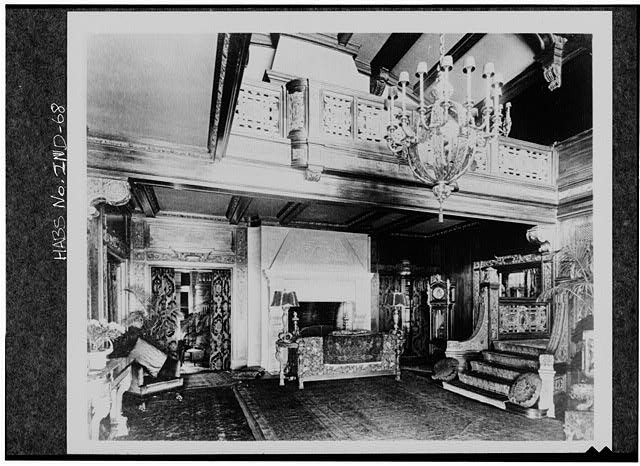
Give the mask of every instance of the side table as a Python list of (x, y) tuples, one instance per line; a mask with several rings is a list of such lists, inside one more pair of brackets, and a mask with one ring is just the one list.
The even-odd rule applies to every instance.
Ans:
[(280, 364), (280, 369), (279, 373), (280, 379), (279, 385), (284, 387), (285, 383), (285, 370), (288, 358), (289, 349), (298, 349), (298, 343), (294, 341), (287, 341), (280, 339), (276, 341), (276, 358)]

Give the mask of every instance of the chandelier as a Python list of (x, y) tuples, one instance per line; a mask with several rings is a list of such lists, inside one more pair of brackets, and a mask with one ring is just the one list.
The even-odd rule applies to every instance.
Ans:
[(502, 74), (495, 72), (493, 63), (488, 62), (484, 66), (482, 76), (486, 84), (486, 94), (481, 113), (474, 105), (471, 95), (471, 74), (475, 69), (475, 59), (471, 56), (465, 57), (462, 71), (466, 74), (466, 100), (463, 105), (451, 99), (454, 90), (449, 80), (449, 75), (453, 68), (453, 56), (444, 54), (444, 34), (440, 34), (440, 54), (437, 79), (431, 94), (434, 100), (432, 105), (425, 107), (424, 92), (425, 76), (428, 70), (426, 62), (418, 63), (416, 75), (419, 79), (420, 101), (416, 113), (407, 112), (406, 104), (407, 100), (406, 88), (409, 83), (409, 72), (401, 71), (398, 83), (401, 87), (401, 113), (397, 115), (394, 102), (399, 99), (397, 87), (388, 87), (388, 108), (389, 122), (385, 139), (390, 150), (400, 159), (406, 161), (416, 178), (432, 187), (433, 194), (440, 203), (439, 222), (443, 222), (443, 203), (453, 192), (458, 190), (457, 180), (471, 168), (476, 150), (483, 150), (490, 141), (497, 141), (499, 136), (507, 136), (511, 130), (510, 102), (504, 107), (500, 104), (503, 82)]

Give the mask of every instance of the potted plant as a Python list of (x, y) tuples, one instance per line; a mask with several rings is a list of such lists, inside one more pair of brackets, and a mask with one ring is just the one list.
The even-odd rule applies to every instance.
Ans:
[[(555, 285), (540, 295), (539, 300), (547, 300), (554, 297), (564, 299), (573, 303), (579, 319), (572, 331), (571, 339), (578, 347), (584, 346), (582, 343), (585, 335), (591, 334), (593, 329), (593, 244), (591, 240), (581, 240), (575, 239), (556, 253), (558, 269)], [(584, 364), (582, 354), (586, 348), (580, 348), (575, 357), (573, 365)], [(583, 375), (590, 375), (590, 367), (581, 367)]]
[(90, 370), (98, 370), (105, 367), (107, 357), (113, 350), (113, 341), (124, 333), (123, 327), (113, 322), (106, 323), (95, 319), (88, 320), (87, 331), (87, 339), (88, 365)]

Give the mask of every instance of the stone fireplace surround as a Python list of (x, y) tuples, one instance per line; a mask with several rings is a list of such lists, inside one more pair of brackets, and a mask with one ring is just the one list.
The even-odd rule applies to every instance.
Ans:
[(352, 308), (352, 328), (367, 329), (377, 328), (377, 316), (372, 316), (371, 307), (371, 282), (373, 275), (370, 271), (370, 241), (367, 235), (359, 234), (263, 226), (261, 230), (261, 269), (263, 274), (261, 306), (264, 310), (261, 336), (262, 344), (261, 365), (269, 371), (277, 371), (280, 365), (275, 358), (275, 343), (282, 328), (282, 309), (268, 307), (274, 290), (288, 290), (295, 291), (300, 302), (338, 302), (351, 304), (343, 307)]

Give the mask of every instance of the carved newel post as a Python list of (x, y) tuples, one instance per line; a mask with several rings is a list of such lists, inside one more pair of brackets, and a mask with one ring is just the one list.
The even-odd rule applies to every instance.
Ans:
[(541, 389), (538, 404), (539, 409), (547, 409), (547, 416), (555, 419), (554, 390), (554, 378), (555, 374), (554, 365), (554, 356), (551, 354), (541, 354), (539, 357), (539, 368), (538, 373), (541, 380)]

